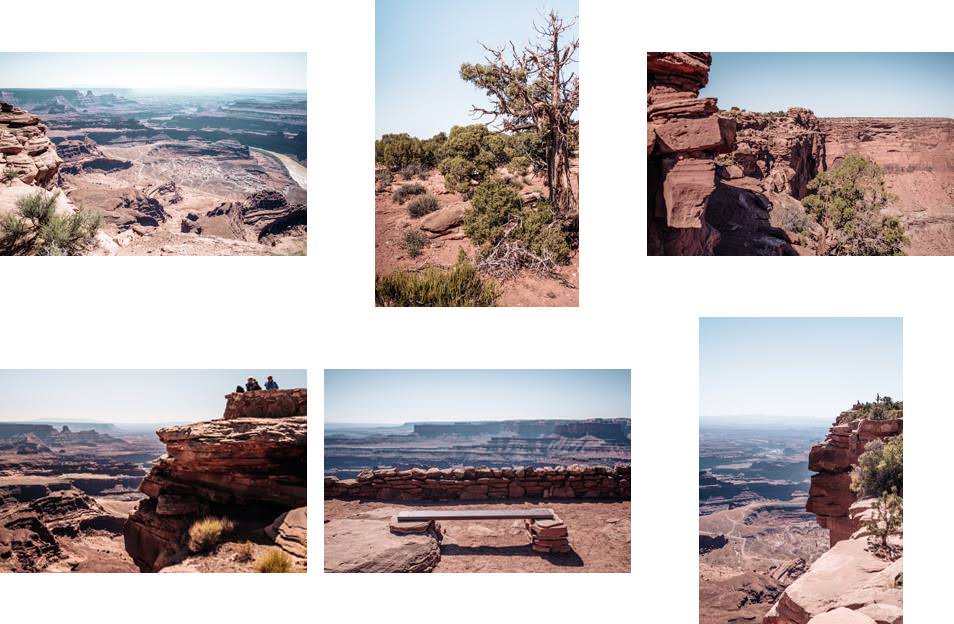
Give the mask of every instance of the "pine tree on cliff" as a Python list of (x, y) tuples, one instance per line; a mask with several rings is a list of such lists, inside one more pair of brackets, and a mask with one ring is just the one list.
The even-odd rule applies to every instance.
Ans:
[(533, 26), (541, 41), (518, 50), (514, 43), (496, 48), (485, 46), (486, 55), (484, 64), (463, 64), (460, 69), (460, 77), (484, 90), (491, 102), (490, 108), (473, 106), (472, 111), (477, 115), (490, 118), (487, 124), (492, 126), (499, 122), (501, 131), (513, 133), (534, 133), (541, 144), (540, 152), (530, 154), (535, 166), (546, 172), (550, 203), (561, 216), (575, 209), (576, 201), (571, 184), (570, 164), (578, 145), (578, 123), (572, 119), (579, 105), (579, 78), (570, 68), (575, 63), (579, 39), (561, 43), (561, 38), (576, 25), (576, 20), (565, 22), (556, 12), (550, 12), (542, 26)]
[(902, 247), (908, 242), (902, 225), (896, 217), (883, 215), (882, 212), (895, 198), (886, 191), (881, 167), (857, 155), (850, 155), (808, 183), (810, 194), (802, 200), (807, 212), (820, 226), (816, 249), (818, 255), (903, 255)]

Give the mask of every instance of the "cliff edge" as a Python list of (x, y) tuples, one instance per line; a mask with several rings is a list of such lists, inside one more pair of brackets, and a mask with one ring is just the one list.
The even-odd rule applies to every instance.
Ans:
[[(306, 493), (307, 395), (304, 389), (239, 393), (227, 395), (227, 407), (223, 419), (161, 429), (156, 433), (168, 449), (141, 483), (140, 490), (148, 496), (129, 517), (124, 530), (126, 549), (142, 571), (157, 571), (189, 558), (188, 533), (194, 521), (208, 516), (229, 518), (235, 525), (229, 541), (247, 540), (264, 546), (273, 543), (297, 559), (296, 564), (304, 568), (304, 544)], [(193, 569), (204, 569), (197, 562)]]

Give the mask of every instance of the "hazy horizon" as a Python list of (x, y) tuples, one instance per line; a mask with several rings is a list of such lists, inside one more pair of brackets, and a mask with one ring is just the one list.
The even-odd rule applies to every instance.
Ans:
[(0, 422), (80, 422), (102, 424), (145, 424), (175, 422), (193, 422), (220, 418), (225, 408), (225, 396), (252, 375), (263, 385), (267, 375), (272, 375), (282, 388), (306, 387), (306, 372), (302, 370), (267, 369), (177, 370), (21, 370), (2, 369), (0, 376)]
[[(126, 89), (194, 91), (199, 90), (227, 91), (231, 89), (278, 90), (306, 91), (306, 53), (188, 53), (171, 52), (103, 53), (74, 52), (62, 53), (32, 52), (1, 52), (0, 57), (0, 84), (9, 89)], [(65, 86), (51, 88), (50, 84), (61, 84)]]
[[(519, 46), (536, 36), (532, 24), (542, 22), (542, 16), (553, 9), (567, 22), (579, 16), (578, 0), (474, 0), (464, 3), (439, 0), (420, 0), (410, 3), (393, 0), (377, 0), (375, 4), (375, 135), (406, 132), (420, 138), (428, 138), (440, 132), (448, 132), (452, 126), (481, 123), (469, 114), (473, 105), (485, 105), (488, 101), (485, 93), (458, 77), (461, 63), (484, 62), (485, 51), (480, 44), (497, 47), (512, 41)], [(566, 37), (578, 36), (578, 27)]]
[(700, 422), (728, 418), (771, 425), (793, 421), (833, 422), (839, 413), (850, 408), (857, 401), (873, 401), (879, 393), (902, 401), (902, 318), (756, 318), (700, 318), (699, 375)]
[(361, 426), (398, 426), (413, 422), (447, 422), (551, 419), (572, 420), (591, 418), (630, 418), (630, 370), (325, 370), (325, 419), (328, 425)]
[(894, 52), (890, 53), (756, 52), (713, 52), (708, 84), (700, 93), (700, 97), (716, 97), (721, 109), (739, 108), (757, 112), (784, 111), (791, 107), (803, 107), (812, 110), (819, 117), (925, 117), (954, 118), (954, 53)]

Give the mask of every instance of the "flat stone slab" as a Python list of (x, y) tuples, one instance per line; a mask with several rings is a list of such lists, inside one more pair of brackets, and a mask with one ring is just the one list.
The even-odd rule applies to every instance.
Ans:
[(440, 548), (437, 540), (429, 534), (396, 535), (390, 531), (387, 521), (348, 518), (328, 521), (324, 526), (325, 541), (324, 560), (325, 572), (430, 572), (440, 560)]
[(403, 511), (397, 514), (397, 521), (402, 522), (416, 522), (434, 520), (510, 520), (516, 519), (551, 520), (557, 517), (551, 509), (523, 509), (521, 510), (483, 510), (449, 511), (436, 510), (428, 511)]

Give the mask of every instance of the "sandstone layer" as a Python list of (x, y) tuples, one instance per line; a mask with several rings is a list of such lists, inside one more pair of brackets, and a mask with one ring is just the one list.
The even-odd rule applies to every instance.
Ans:
[(349, 498), (367, 500), (433, 501), (519, 499), (629, 499), (631, 466), (619, 465), (613, 467), (572, 465), (540, 468), (524, 467), (505, 468), (465, 467), (448, 469), (420, 468), (401, 470), (393, 468), (363, 471), (356, 479), (340, 480), (335, 477), (325, 477), (325, 498)]
[[(143, 481), (140, 489), (147, 497), (130, 516), (125, 528), (126, 549), (143, 571), (155, 571), (182, 560), (188, 555), (187, 532), (193, 521), (208, 515), (228, 517), (238, 525), (237, 534), (265, 535), (265, 529), (289, 511), (306, 505), (306, 462), (307, 428), (306, 416), (300, 413), (298, 398), (305, 396), (305, 390), (279, 390), (246, 393), (240, 407), (230, 394), (230, 408), (223, 419), (161, 429), (156, 433), (167, 449)], [(274, 405), (292, 405), (291, 413), (282, 414), (272, 409), (267, 417), (249, 417), (242, 415), (242, 408), (254, 412)], [(273, 527), (272, 534), (282, 533)]]
[(720, 234), (706, 222), (706, 211), (709, 199), (716, 188), (715, 155), (731, 150), (734, 144), (736, 127), (734, 120), (719, 115), (715, 98), (698, 98), (699, 92), (707, 83), (711, 57), (709, 53), (652, 53), (648, 54), (647, 137), (648, 175), (648, 253), (655, 255), (712, 255)]
[(9, 173), (27, 184), (50, 187), (62, 162), (52, 142), (47, 136), (47, 127), (41, 124), (39, 117), (5, 102), (0, 102), (0, 179)]
[(887, 410), (882, 419), (872, 419), (866, 410), (853, 409), (840, 414), (831, 428), (825, 441), (813, 447), (809, 459), (809, 469), (817, 473), (811, 477), (811, 486), (806, 509), (815, 514), (820, 525), (828, 529), (832, 546), (849, 537), (860, 528), (855, 518), (850, 517), (849, 510), (858, 497), (850, 488), (851, 472), (868, 443), (877, 439), (883, 440), (903, 433), (903, 410)]

